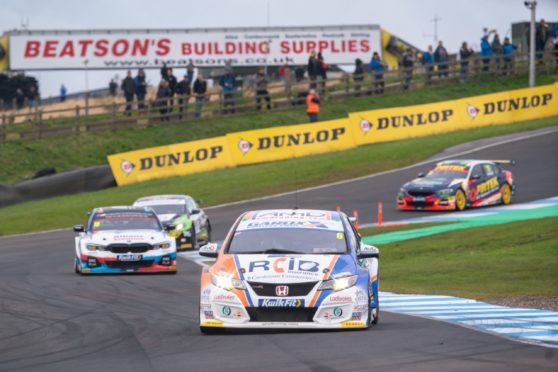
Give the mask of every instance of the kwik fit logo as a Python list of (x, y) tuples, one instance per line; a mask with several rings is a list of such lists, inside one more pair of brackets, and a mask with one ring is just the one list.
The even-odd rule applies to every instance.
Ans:
[(262, 307), (282, 307), (295, 308), (299, 308), (304, 306), (304, 300), (300, 299), (299, 299), (270, 298), (272, 299), (260, 299), (259, 302), (259, 306)]

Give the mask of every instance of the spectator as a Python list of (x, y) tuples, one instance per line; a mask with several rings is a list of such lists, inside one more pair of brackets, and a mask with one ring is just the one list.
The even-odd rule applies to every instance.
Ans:
[(33, 107), (35, 104), (35, 99), (36, 99), (38, 95), (36, 87), (33, 85), (32, 84), (29, 88), (29, 91), (27, 96), (28, 100), (28, 105), (29, 107)]
[(134, 96), (136, 93), (136, 84), (132, 76), (132, 71), (128, 69), (126, 78), (122, 82), (121, 88), (124, 94), (125, 100), (126, 100), (125, 113), (127, 116), (131, 116), (132, 104)]
[(316, 51), (312, 50), (308, 62), (307, 70), (310, 81), (310, 88), (315, 90), (316, 86), (316, 78), (318, 75), (318, 66), (319, 62), (315, 52)]
[(481, 46), (480, 56), (483, 63), (483, 71), (489, 71), (490, 58), (491, 60), (493, 53), (493, 52), (491, 44), (488, 39), (491, 33), (495, 33), (495, 30), (491, 30), (490, 33), (486, 27), (485, 29), (483, 29), (484, 33), (483, 37), (481, 39), (481, 43), (480, 48)]
[(447, 50), (444, 46), (442, 41), (439, 41), (438, 45), (433, 55), (434, 59), (435, 64), (436, 62), (439, 77), (448, 77), (449, 61), (449, 56)]
[(15, 101), (16, 99), (16, 105), (17, 109), (19, 109), (23, 108), (25, 100), (25, 96), (22, 89), (21, 88), (17, 88), (16, 91), (16, 96)]
[(179, 114), (179, 120), (183, 119), (183, 112), (186, 116), (187, 111), (187, 107), (191, 93), (191, 84), (188, 78), (188, 73), (183, 78), (177, 85), (176, 89), (176, 93), (178, 98)]
[(355, 93), (356, 96), (360, 96), (360, 93), (364, 76), (364, 72), (363, 63), (361, 59), (357, 58), (355, 61), (355, 69), (353, 73), (353, 77)]
[(64, 84), (62, 84), (60, 88), (60, 102), (64, 102), (66, 99), (67, 92), (66, 88)]
[(284, 64), (280, 67), (278, 71), (278, 75), (280, 80), (285, 80), (286, 76), (289, 72), (289, 69), (288, 62), (284, 62)]
[(117, 92), (117, 84), (114, 79), (111, 79), (110, 83), (109, 84), (109, 94), (113, 97), (115, 97)]
[(466, 80), (468, 75), (469, 61), (471, 57), (474, 53), (472, 49), (468, 47), (468, 46), (467, 42), (463, 42), (459, 52), (461, 69), (460, 71), (461, 79)]
[[(223, 96), (223, 114), (235, 113), (235, 101), (234, 92), (236, 81), (231, 68), (227, 67), (225, 70), (225, 74), (221, 77), (219, 84), (222, 88)], [(227, 108), (231, 105), (231, 109)]]
[(315, 89), (310, 89), (306, 98), (307, 113), (309, 117), (310, 122), (317, 122), (318, 120), (318, 115), (320, 111), (320, 105), (319, 107), (320, 101), (319, 96)]
[(256, 94), (256, 102), (257, 110), (260, 111), (261, 109), (261, 102), (262, 98), (266, 100), (267, 105), (267, 109), (270, 110), (271, 108), (271, 102), (269, 93), (267, 87), (269, 82), (267, 76), (265, 75), (265, 71), (263, 67), (260, 67), (254, 78), (254, 87)]
[(426, 81), (426, 85), (431, 85), (432, 76), (433, 70), (433, 49), (432, 45), (429, 45), (426, 52), (425, 51), (422, 55), (421, 61), (425, 69)]
[(555, 23), (552, 29), (551, 35), (553, 39), (553, 45), (554, 43), (553, 51), (555, 59), (556, 64), (558, 67), (558, 23)]
[(403, 55), (401, 63), (402, 68), (404, 76), (403, 85), (403, 90), (408, 90), (411, 85), (412, 77), (415, 60), (414, 54), (411, 48), (407, 48)]
[(550, 33), (549, 28), (544, 19), (540, 19), (540, 23), (536, 24), (535, 41), (536, 56), (539, 61), (542, 61), (547, 42), (549, 38)]
[(512, 44), (511, 43), (509, 37), (504, 38), (504, 43), (502, 49), (504, 65), (503, 66), (503, 73), (504, 75), (508, 74), (512, 74), (511, 73), (513, 69), (513, 54), (515, 49), (518, 47)]
[(317, 55), (317, 74), (320, 80), (320, 90), (322, 94), (324, 93), (326, 85), (327, 76), (327, 72), (328, 66), (325, 62), (325, 61), (321, 52), (320, 51)]
[(168, 88), (169, 88), (170, 92), (169, 103), (169, 112), (173, 111), (174, 104), (174, 100), (173, 98), (176, 92), (176, 87), (178, 82), (176, 78), (173, 74), (173, 69), (171, 68), (167, 68), (167, 75), (166, 79), (169, 84)]
[(384, 77), (385, 65), (377, 52), (374, 52), (371, 60), (369, 64), (370, 69), (373, 71), (375, 84), (374, 85), (376, 94), (382, 94), (384, 91), (385, 82), (384, 84)]
[(161, 75), (161, 79), (166, 80), (167, 80), (168, 74), (168, 69), (165, 62), (163, 62), (163, 66), (160, 71)]
[(202, 107), (205, 99), (205, 95), (207, 91), (207, 83), (204, 79), (203, 74), (199, 72), (193, 86), (193, 91), (195, 95), (195, 119), (199, 119), (201, 116)]
[(500, 57), (502, 54), (502, 45), (499, 38), (499, 35), (496, 33), (493, 38), (491, 45), (492, 50), (495, 57), (495, 69), (498, 70), (500, 69)]
[(144, 70), (140, 68), (136, 77), (135, 78), (136, 90), (136, 94), (138, 102), (138, 111), (142, 113), (145, 109), (145, 98), (147, 91), (147, 87), (146, 76)]
[(303, 67), (301, 66), (297, 66), (295, 69), (295, 79), (297, 83), (303, 80), (304, 79), (305, 71)]
[(169, 100), (171, 93), (169, 86), (169, 82), (164, 79), (160, 81), (156, 95), (156, 103), (159, 108), (161, 119), (162, 122), (170, 120), (169, 114)]
[(288, 97), (292, 96), (291, 95), (291, 72), (290, 67), (287, 61), (285, 61), (283, 65), (279, 70), (279, 74), (282, 79), (284, 82), (285, 91)]
[(187, 73), (188, 82), (192, 85), (194, 76), (195, 68), (194, 64), (191, 58), (189, 61), (186, 67)]

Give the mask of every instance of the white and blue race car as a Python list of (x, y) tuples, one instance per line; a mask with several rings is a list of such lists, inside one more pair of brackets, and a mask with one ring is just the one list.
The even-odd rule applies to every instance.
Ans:
[(340, 212), (315, 210), (269, 210), (253, 211), (242, 214), (230, 230), (222, 246), (210, 244), (201, 247), (199, 253), (203, 256), (217, 258), (211, 267), (203, 269), (201, 278), (200, 317), (200, 330), (207, 333), (224, 328), (308, 328), (312, 329), (353, 328), (366, 328), (378, 322), (379, 316), (378, 287), (378, 248), (363, 244), (346, 215)]
[(91, 211), (86, 225), (75, 225), (73, 230), (79, 234), (75, 238), (75, 272), (79, 274), (152, 272), (167, 272), (173, 274), (177, 272), (175, 239), (167, 234), (152, 208), (138, 208), (123, 206), (119, 207), (96, 208)]

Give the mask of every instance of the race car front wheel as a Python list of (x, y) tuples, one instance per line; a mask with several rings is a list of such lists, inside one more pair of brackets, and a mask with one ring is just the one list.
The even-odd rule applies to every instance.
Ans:
[(456, 210), (461, 211), (465, 210), (466, 206), (466, 197), (464, 191), (460, 189), (458, 189), (455, 196), (455, 204)]
[(75, 270), (76, 275), (77, 274), (81, 274), (81, 272), (79, 266), (79, 262), (76, 258), (74, 266)]
[(512, 195), (510, 186), (507, 183), (503, 185), (500, 190), (501, 196), (501, 203), (504, 205), (508, 205), (511, 203)]

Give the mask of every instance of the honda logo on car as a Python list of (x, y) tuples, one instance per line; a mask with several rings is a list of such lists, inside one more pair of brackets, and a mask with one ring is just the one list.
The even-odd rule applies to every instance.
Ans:
[(304, 300), (300, 299), (293, 299), (273, 298), (268, 299), (260, 299), (258, 303), (260, 307), (280, 307), (297, 308), (304, 307)]
[(285, 285), (278, 285), (277, 287), (276, 285), (275, 291), (277, 296), (288, 296), (289, 291), (289, 287)]

